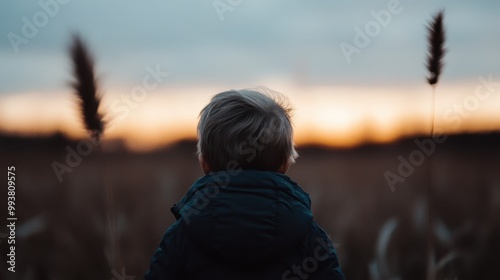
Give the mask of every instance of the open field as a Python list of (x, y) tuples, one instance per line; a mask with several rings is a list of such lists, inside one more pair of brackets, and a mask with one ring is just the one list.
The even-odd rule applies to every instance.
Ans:
[[(432, 159), (433, 188), (430, 201), (428, 185), (429, 156), (408, 178), (391, 189), (383, 175), (385, 171), (397, 172), (400, 155), (407, 159), (417, 147), (411, 138), (387, 145), (372, 145), (346, 150), (327, 149), (320, 147), (299, 147), (300, 157), (287, 173), (311, 195), (316, 220), (329, 233), (336, 244), (342, 266), (348, 279), (370, 279), (370, 270), (388, 271), (386, 277), (399, 275), (403, 279), (425, 279), (427, 236), (433, 236), (436, 262), (443, 261), (436, 279), (498, 279), (500, 237), (500, 134), (452, 136), (442, 144), (438, 144)], [(64, 164), (68, 146), (76, 150), (77, 144), (59, 136), (48, 138), (22, 138), (4, 135), (0, 138), (1, 166), (16, 165), (16, 209), (18, 218), (16, 236), (16, 278), (9, 274), (2, 275), (1, 279), (110, 279), (121, 273), (123, 266), (127, 274), (140, 279), (148, 267), (149, 259), (157, 246), (163, 232), (174, 220), (169, 208), (181, 198), (194, 180), (203, 175), (194, 156), (195, 143), (190, 141), (182, 142), (160, 151), (139, 154), (118, 150), (110, 152), (93, 151), (68, 173), (63, 174), (63, 181), (59, 182), (51, 165), (54, 160)], [(120, 267), (109, 267), (108, 262), (113, 256), (107, 220), (109, 211), (116, 222), (117, 242), (115, 247), (120, 251)], [(106, 187), (112, 194), (112, 206), (107, 212), (105, 203)], [(431, 207), (431, 219), (435, 224), (430, 233), (427, 221), (429, 203)], [(3, 260), (8, 244), (2, 239), (0, 245)], [(384, 245), (380, 233), (382, 228), (389, 241)], [(0, 218), (5, 222), (7, 213), (2, 210)], [(5, 201), (6, 191), (1, 191), (0, 200)], [(2, 274), (6, 271), (6, 263), (2, 260)], [(449, 263), (442, 260), (444, 256), (449, 256)]]

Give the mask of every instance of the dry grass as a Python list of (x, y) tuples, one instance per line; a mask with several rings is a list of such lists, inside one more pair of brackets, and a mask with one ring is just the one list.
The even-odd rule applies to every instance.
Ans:
[[(94, 60), (87, 47), (79, 36), (74, 35), (72, 44), (70, 48), (70, 55), (72, 60), (74, 81), (72, 85), (78, 99), (80, 107), (80, 113), (84, 126), (94, 140), (94, 145), (99, 145), (94, 150), (100, 153), (100, 142), (104, 133), (105, 124), (103, 120), (103, 116), (99, 111), (101, 99), (95, 75), (94, 64)], [(100, 174), (102, 189), (104, 192), (104, 199), (109, 236), (109, 244), (106, 248), (105, 256), (106, 255), (110, 266), (120, 270), (121, 262), (119, 241), (119, 237), (117, 233), (117, 224), (114, 206), (114, 201), (113, 192), (109, 184), (107, 184), (106, 173), (107, 168), (105, 160), (101, 164), (102, 168), (96, 175)]]
[(79, 36), (75, 35), (70, 49), (70, 53), (73, 65), (73, 72), (74, 80), (72, 85), (79, 101), (80, 109), (80, 114), (87, 130), (95, 139), (100, 139), (104, 130), (104, 124), (102, 116), (99, 112), (99, 108), (101, 97), (99, 96), (97, 83), (94, 71), (94, 62), (92, 57), (87, 48)]
[(444, 18), (444, 11), (441, 10), (433, 16), (433, 18), (429, 24), (428, 29), (428, 43), (429, 47), (427, 59), (427, 67), (429, 74), (427, 80), (430, 85), (434, 85), (438, 83), (439, 79), (443, 66), (443, 58), (446, 51), (444, 47), (445, 41)]
[[(49, 164), (53, 160), (65, 160), (64, 145), (48, 150), (44, 145), (23, 154), (10, 149), (3, 152), (6, 162), (15, 162), (25, 176), (19, 176), (19, 228), (18, 235), (19, 279), (38, 279), (36, 271), (46, 273), (47, 279), (111, 279), (110, 267), (103, 251), (109, 244), (103, 193), (104, 183), (99, 176), (102, 161), (108, 162), (106, 183), (114, 189), (115, 210), (123, 264), (128, 274), (139, 280), (148, 267), (150, 258), (158, 245), (163, 232), (174, 220), (169, 208), (181, 198), (195, 179), (202, 175), (195, 156), (196, 147), (194, 142), (189, 148), (177, 147), (171, 151), (134, 154), (125, 152), (92, 154), (60, 185)], [(382, 174), (387, 169), (394, 170), (399, 163), (393, 160), (399, 155), (415, 148), (411, 139), (407, 142), (367, 149), (342, 151), (301, 149), (301, 158), (290, 168), (289, 175), (311, 194), (315, 219), (331, 236), (338, 247), (339, 258), (349, 280), (370, 280), (369, 265), (377, 254), (382, 256), (391, 276), (399, 275), (403, 279), (425, 280), (427, 206), (425, 198), (426, 168), (419, 169), (392, 193)], [(498, 260), (500, 225), (500, 181), (499, 142), (494, 146), (464, 144), (455, 146), (453, 137), (441, 146), (435, 155), (437, 185), (434, 200), (434, 219), (443, 225), (436, 228), (436, 260), (441, 266), (437, 272), (438, 279), (495, 279)], [(48, 225), (29, 234), (31, 221), (39, 221), (41, 213)], [(392, 218), (398, 221), (397, 227), (390, 231), (383, 225)], [(389, 242), (381, 242), (377, 252), (378, 236), (390, 235)], [(450, 252), (455, 252), (458, 257), (448, 262)], [(474, 143), (485, 143), (479, 137)], [(386, 234), (378, 234), (384, 227)]]
[[(427, 81), (432, 87), (431, 116), (431, 129), (430, 136), (434, 137), (435, 119), (436, 95), (436, 86), (438, 82), (444, 65), (443, 59), (446, 51), (444, 47), (445, 41), (444, 18), (444, 11), (441, 10), (434, 15), (428, 27), (428, 46), (427, 67), (429, 74)], [(434, 201), (433, 197), (434, 181), (435, 178), (434, 173), (432, 154), (428, 162), (428, 183), (427, 181), (428, 189), (427, 197), (428, 199), (428, 214), (427, 221), (428, 225), (427, 236), (427, 280), (435, 280), (437, 267), (435, 257), (434, 217), (434, 211), (433, 207)]]

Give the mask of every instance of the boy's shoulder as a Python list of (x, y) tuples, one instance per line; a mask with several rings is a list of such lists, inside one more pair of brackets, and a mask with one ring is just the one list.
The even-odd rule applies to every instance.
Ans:
[[(187, 213), (198, 212), (196, 208), (201, 204), (206, 205), (210, 204), (232, 193), (235, 197), (237, 191), (245, 192), (245, 191), (257, 194), (273, 193), (280, 194), (276, 199), (283, 199), (295, 201), (303, 205), (305, 209), (311, 209), (311, 200), (309, 194), (302, 189), (298, 184), (285, 174), (275, 172), (252, 170), (238, 170), (236, 171), (225, 171), (213, 172), (197, 179), (188, 190), (185, 196), (176, 204), (170, 209), (175, 218), (179, 219)], [(245, 198), (251, 200), (250, 195)]]

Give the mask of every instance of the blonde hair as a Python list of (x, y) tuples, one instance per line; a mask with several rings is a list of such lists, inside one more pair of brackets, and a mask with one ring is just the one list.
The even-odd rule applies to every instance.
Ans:
[(239, 167), (246, 169), (276, 171), (284, 164), (288, 162), (294, 162), (298, 155), (295, 149), (293, 139), (293, 131), (290, 114), (292, 109), (289, 107), (287, 98), (283, 95), (265, 88), (233, 90), (220, 93), (214, 96), (206, 107), (202, 109), (197, 129), (198, 137), (197, 152), (210, 167), (212, 171), (219, 171), (227, 169), (236, 162)]

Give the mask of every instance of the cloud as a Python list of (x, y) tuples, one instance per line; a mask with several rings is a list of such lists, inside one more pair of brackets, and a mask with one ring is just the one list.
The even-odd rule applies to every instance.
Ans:
[[(390, 24), (382, 30), (362, 52), (354, 56), (352, 63), (347, 63), (339, 47), (340, 42), (351, 42), (355, 34), (354, 27), (362, 28), (373, 19), (370, 11), (378, 11), (387, 7), (388, 0), (380, 0), (362, 4), (349, 1), (320, 1), (313, 3), (302, 1), (243, 1), (232, 10), (225, 13), (222, 22), (210, 1), (197, 2), (183, 1), (149, 1), (145, 3), (133, 1), (80, 1), (68, 0), (60, 8), (27, 44), (21, 44), (19, 53), (15, 54), (7, 36), (11, 32), (22, 35), (23, 17), (32, 20), (34, 14), (44, 9), (36, 2), (5, 1), (0, 10), (0, 55), (2, 63), (0, 74), (3, 79), (0, 94), (66, 87), (68, 66), (66, 51), (71, 32), (79, 32), (88, 42), (96, 57), (99, 68), (111, 85), (134, 84), (144, 66), (159, 62), (172, 73), (170, 82), (174, 84), (228, 84), (247, 81), (251, 83), (276, 77), (288, 79), (292, 82), (300, 76), (309, 84), (367, 84), (420, 83), (424, 74), (423, 59), (425, 55), (425, 24), (431, 13), (440, 8), (446, 8), (450, 50), (443, 78), (458, 80), (474, 78), (482, 74), (498, 72), (497, 52), (500, 38), (489, 32), (493, 26), (499, 26), (500, 20), (496, 14), (500, 4), (493, 0), (480, 2), (464, 1), (418, 1), (400, 0), (404, 10), (393, 18)], [(40, 0), (45, 3), (57, 0)]]

